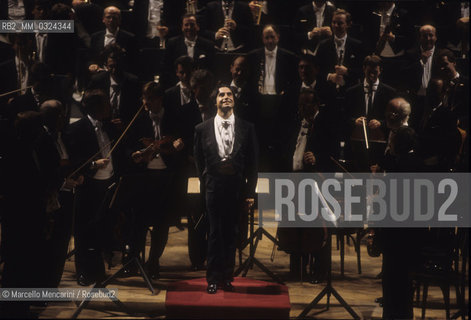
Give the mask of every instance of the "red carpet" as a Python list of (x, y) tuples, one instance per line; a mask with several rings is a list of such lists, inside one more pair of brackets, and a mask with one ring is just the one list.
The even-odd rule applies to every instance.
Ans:
[(235, 292), (225, 292), (220, 290), (215, 294), (210, 295), (206, 291), (207, 284), (205, 278), (195, 279), (175, 282), (169, 286), (166, 297), (166, 310), (167, 318), (195, 318), (206, 319), (210, 318), (229, 319), (233, 318), (238, 319), (242, 318), (257, 319), (289, 319), (290, 306), (288, 287), (283, 285), (239, 277), (232, 283), (235, 288)]

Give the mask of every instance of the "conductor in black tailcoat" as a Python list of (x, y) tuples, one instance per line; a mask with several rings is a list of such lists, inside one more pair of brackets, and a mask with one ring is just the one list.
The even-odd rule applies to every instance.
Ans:
[(216, 98), (217, 115), (195, 127), (194, 155), (198, 174), (203, 187), (206, 200), (206, 207), (210, 228), (208, 240), (208, 267), (207, 271), (208, 293), (213, 294), (217, 292), (219, 285), (226, 291), (232, 291), (233, 270), (235, 263), (235, 255), (238, 214), (237, 208), (245, 202), (247, 206), (253, 204), (257, 174), (257, 144), (253, 125), (233, 115), (234, 101), (234, 95), (230, 87), (218, 87)]

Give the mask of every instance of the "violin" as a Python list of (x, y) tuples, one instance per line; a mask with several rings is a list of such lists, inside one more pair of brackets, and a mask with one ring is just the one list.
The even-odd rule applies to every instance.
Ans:
[(169, 155), (174, 153), (177, 151), (173, 144), (176, 139), (171, 136), (165, 136), (161, 139), (156, 139), (144, 137), (139, 140), (145, 148), (140, 150), (140, 156), (147, 162), (154, 158), (159, 154)]

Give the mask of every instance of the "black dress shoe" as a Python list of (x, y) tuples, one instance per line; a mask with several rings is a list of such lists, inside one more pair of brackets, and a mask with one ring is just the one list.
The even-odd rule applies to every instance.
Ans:
[(225, 291), (232, 292), (234, 291), (234, 287), (231, 282), (232, 281), (225, 281), (222, 286), (223, 290)]
[(208, 284), (207, 288), (207, 292), (210, 294), (216, 294), (218, 289), (218, 287), (216, 283), (211, 283), (209, 284)]

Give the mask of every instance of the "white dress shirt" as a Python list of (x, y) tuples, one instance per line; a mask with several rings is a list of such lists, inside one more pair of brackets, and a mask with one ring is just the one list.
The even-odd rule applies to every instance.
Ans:
[(177, 84), (180, 90), (180, 100), (181, 106), (190, 103), (191, 99), (191, 92), (190, 88), (185, 87), (181, 81), (180, 80)]
[(322, 5), (323, 6), (317, 7), (314, 0), (312, 3), (316, 18), (316, 27), (320, 28), (321, 27), (323, 26), (324, 20), (324, 12), (327, 5), (327, 2)]
[(163, 0), (149, 0), (148, 18), (148, 25), (146, 37), (152, 39), (157, 36), (159, 36), (159, 33), (156, 26), (160, 26), (161, 20), (161, 13), (163, 9)]
[[(299, 131), (297, 140), (296, 147), (293, 157), (293, 171), (300, 171), (304, 169), (304, 154), (306, 151), (307, 141), (307, 137), (310, 124), (309, 123), (305, 118), (301, 122), (301, 126)], [(316, 112), (315, 116), (314, 114), (314, 119), (316, 118), (319, 112)]]
[[(217, 114), (214, 118), (214, 124), (216, 140), (218, 145), (218, 155), (222, 158), (220, 159), (225, 159), (230, 156), (232, 152), (234, 143), (235, 131), (235, 118), (233, 113), (228, 119), (224, 119)], [(229, 124), (225, 129), (224, 124), (225, 123)]]
[[(154, 139), (158, 140), (162, 139), (161, 135), (160, 126), (161, 121), (164, 114), (164, 109), (162, 108), (158, 114), (155, 114), (151, 112), (153, 111), (149, 111), (149, 116), (152, 121), (152, 123), (154, 131)], [(156, 156), (147, 164), (147, 168), (153, 170), (162, 170), (167, 168), (167, 167), (164, 161), (160, 155), (161, 154), (156, 154)]]
[[(86, 115), (95, 129), (95, 133), (97, 138), (98, 146), (101, 151), (101, 157), (104, 158), (107, 156), (111, 149), (110, 142), (109, 138), (106, 132), (102, 127), (102, 122), (94, 119), (90, 115)], [(104, 167), (97, 170), (93, 178), (97, 180), (106, 180), (112, 177), (114, 173), (113, 168), (112, 162), (112, 158), (110, 155), (110, 160), (108, 164)]]
[(16, 56), (15, 57), (15, 62), (17, 73), (17, 78), (20, 90), (21, 89), (22, 89), (21, 94), (23, 94), (26, 92), (26, 88), (28, 83), (29, 72), (27, 67), (25, 63)]
[(270, 51), (266, 48), (264, 48), (265, 56), (265, 63), (264, 84), (264, 93), (270, 95), (276, 95), (275, 75), (276, 73), (276, 65), (277, 47), (272, 51)]
[[(430, 51), (431, 51), (431, 55), (428, 57), (426, 62), (424, 63), (420, 58), (420, 62), (423, 68), (421, 86), (417, 94), (417, 95), (421, 96), (425, 96), (426, 94), (426, 90), (428, 86), (429, 82), (431, 78), (432, 68), (432, 62), (435, 49), (435, 45)], [(421, 52), (423, 52), (423, 50), (421, 47)]]
[(461, 17), (469, 17), (469, 1), (462, 1), (460, 4)]
[(118, 27), (115, 33), (110, 32), (108, 29), (106, 29), (105, 34), (104, 43), (104, 47), (106, 47), (108, 45), (116, 42), (117, 34), (119, 32), (119, 28)]
[(37, 33), (35, 34), (37, 53), (37, 58), (38, 58), (40, 62), (44, 63), (45, 61), (45, 49), (47, 45), (47, 34), (45, 33)]
[(196, 36), (194, 40), (187, 39), (185, 36), (184, 42), (187, 48), (187, 55), (193, 58), (194, 56), (194, 52), (197, 38)]
[[(364, 88), (365, 106), (366, 106), (365, 115), (368, 115), (369, 110), (373, 109), (372, 108), (372, 106), (369, 106), (368, 103), (369, 91), (370, 93), (371, 88), (369, 88), (369, 85), (365, 78), (363, 84)], [(375, 95), (379, 84), (379, 80), (378, 78), (374, 84), (373, 82), (372, 89), (372, 104), (374, 104)]]
[(114, 80), (112, 76), (110, 74), (110, 86), (109, 90), (110, 94), (110, 102), (112, 109), (112, 118), (119, 118), (120, 102), (121, 95), (121, 91), (120, 89), (116, 92), (114, 88), (115, 86), (119, 87), (118, 83)]
[(304, 82), (302, 82), (301, 89), (301, 90), (304, 89), (309, 89), (314, 90), (317, 82), (316, 81), (315, 79), (310, 85), (309, 85)]
[(338, 37), (334, 35), (334, 43), (336, 48), (337, 56), (340, 59), (339, 64), (342, 66), (345, 55), (345, 48), (347, 36), (347, 34), (345, 34), (345, 36), (341, 38), (338, 38)]

